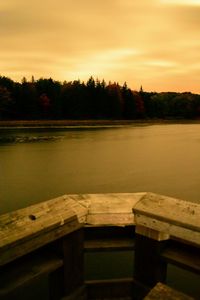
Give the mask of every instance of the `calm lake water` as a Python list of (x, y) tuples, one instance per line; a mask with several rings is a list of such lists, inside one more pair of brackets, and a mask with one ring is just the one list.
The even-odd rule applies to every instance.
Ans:
[[(0, 214), (4, 213), (65, 194), (78, 193), (137, 192), (149, 191), (196, 202), (200, 202), (200, 124), (143, 125), (101, 128), (72, 128), (32, 129), (28, 128), (20, 129), (0, 128)], [(188, 283), (188, 272), (180, 271), (178, 276), (180, 280), (177, 280), (177, 274), (174, 270), (169, 268), (170, 275), (168, 281), (172, 285), (196, 296), (200, 294), (198, 279), (191, 274)], [(126, 265), (133, 265), (128, 263), (134, 258), (128, 254), (120, 259), (126, 261)], [(98, 262), (95, 257), (89, 257), (97, 266), (96, 270), (100, 270)], [(113, 272), (115, 264), (108, 268)], [(128, 271), (132, 272), (131, 266)], [(100, 274), (96, 274), (97, 279)]]
[(109, 128), (61, 129), (0, 129), (0, 214), (68, 193), (95, 193), (118, 192), (133, 192), (148, 191), (159, 193), (192, 201), (200, 201), (200, 124), (178, 124), (173, 125), (147, 125)]

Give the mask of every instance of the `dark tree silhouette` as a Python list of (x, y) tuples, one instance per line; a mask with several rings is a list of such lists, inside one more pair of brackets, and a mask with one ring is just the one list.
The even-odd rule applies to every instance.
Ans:
[(3, 119), (12, 118), (14, 113), (14, 101), (9, 90), (4, 86), (0, 86), (0, 119)]
[(21, 83), (12, 80), (4, 76), (0, 76), (0, 119), (126, 119), (163, 118), (183, 118), (187, 119), (200, 118), (200, 95), (187, 92), (183, 93), (166, 92), (162, 93), (150, 92), (143, 91), (142, 85), (139, 91), (132, 91), (125, 82), (122, 87), (117, 83), (108, 82), (108, 84), (103, 80), (95, 79), (91, 76), (86, 83), (77, 80), (69, 82), (61, 82), (51, 79), (42, 78), (35, 80), (33, 76), (29, 82), (24, 76)]

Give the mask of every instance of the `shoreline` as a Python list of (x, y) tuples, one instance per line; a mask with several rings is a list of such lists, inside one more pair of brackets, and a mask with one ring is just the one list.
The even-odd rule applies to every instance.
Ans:
[(183, 119), (179, 120), (175, 119), (171, 120), (172, 119), (138, 119), (136, 120), (0, 120), (0, 128), (9, 128), (9, 127), (13, 128), (17, 127), (22, 128), (31, 128), (42, 127), (40, 128), (48, 127), (46, 128), (53, 127), (61, 127), (99, 127), (110, 126), (108, 127), (117, 126), (136, 125), (143, 124), (141, 125), (166, 124), (200, 124), (200, 120), (187, 120)]

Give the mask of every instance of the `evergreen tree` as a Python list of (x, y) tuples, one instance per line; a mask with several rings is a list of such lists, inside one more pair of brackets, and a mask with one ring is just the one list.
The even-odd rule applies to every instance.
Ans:
[(14, 110), (13, 112), (14, 105), (14, 101), (11, 95), (11, 94), (7, 88), (3, 86), (0, 86), (0, 119), (6, 119), (13, 118)]

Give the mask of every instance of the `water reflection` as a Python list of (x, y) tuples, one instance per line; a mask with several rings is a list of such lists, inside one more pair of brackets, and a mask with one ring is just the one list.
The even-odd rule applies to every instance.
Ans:
[(7, 142), (0, 143), (0, 213), (2, 213), (65, 194), (76, 193), (136, 192), (143, 191), (150, 191), (192, 201), (199, 201), (200, 191), (199, 183), (200, 179), (200, 125), (196, 124), (179, 125), (174, 125), (133, 126), (113, 128), (61, 129), (33, 129), (1, 130), (0, 139)]

